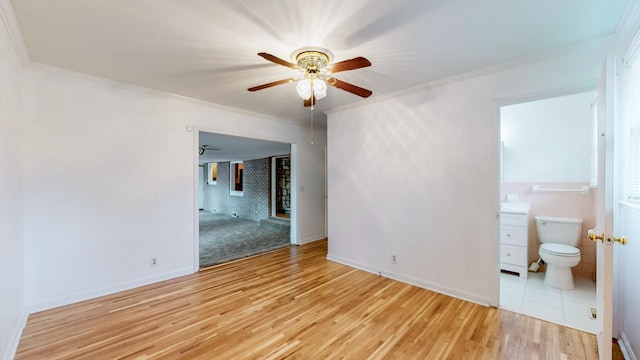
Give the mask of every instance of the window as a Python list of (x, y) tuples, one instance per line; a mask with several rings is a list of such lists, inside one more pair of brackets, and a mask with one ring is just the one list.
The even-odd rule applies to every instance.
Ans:
[(236, 196), (243, 196), (243, 162), (231, 162), (230, 167), (230, 194)]
[(217, 183), (217, 163), (208, 163), (208, 170), (207, 174), (208, 174), (207, 180), (207, 184), (212, 185), (216, 185)]

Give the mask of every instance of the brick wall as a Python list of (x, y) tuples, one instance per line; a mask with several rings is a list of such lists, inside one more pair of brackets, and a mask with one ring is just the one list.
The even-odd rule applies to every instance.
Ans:
[(290, 162), (290, 157), (276, 158), (276, 212), (280, 214), (291, 214), (291, 185)]
[(257, 221), (268, 218), (270, 211), (269, 199), (270, 191), (269, 181), (270, 179), (270, 162), (268, 158), (252, 160), (244, 161), (243, 180), (243, 196), (230, 196), (230, 162), (222, 162), (218, 163), (218, 177), (216, 185), (211, 185), (205, 184), (204, 195), (204, 208), (208, 211), (230, 215), (236, 214), (239, 217)]

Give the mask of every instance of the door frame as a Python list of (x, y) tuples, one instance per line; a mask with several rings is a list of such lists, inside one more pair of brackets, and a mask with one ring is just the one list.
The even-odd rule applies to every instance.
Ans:
[(199, 164), (199, 133), (203, 132), (262, 140), (272, 141), (290, 144), (291, 170), (291, 211), (290, 240), (291, 244), (298, 244), (297, 217), (297, 144), (285, 139), (257, 137), (251, 137), (245, 134), (230, 133), (210, 128), (190, 125), (186, 125), (185, 130), (192, 133), (193, 144), (192, 151), (193, 160), (191, 177), (193, 181), (192, 206), (192, 217), (193, 221), (192, 225), (193, 237), (192, 241), (193, 247), (193, 262), (192, 271), (195, 273), (200, 271), (199, 242), (199, 213), (198, 204), (199, 192), (198, 188)]
[[(501, 151), (500, 130), (501, 126), (500, 111), (501, 107), (539, 100), (575, 94), (583, 92), (593, 91), (597, 91), (597, 81), (587, 86), (583, 83), (540, 91), (525, 92), (520, 94), (497, 98), (492, 101), (493, 123), (492, 125), (494, 134), (493, 149), (495, 155), (494, 158), (497, 163), (495, 176), (498, 196), (496, 200), (496, 206), (497, 210), (495, 227), (497, 236), (494, 245), (496, 254), (499, 254), (500, 248), (500, 221), (499, 223), (500, 211), (501, 193), (500, 191), (502, 178), (501, 177), (501, 162), (500, 157)], [(494, 291), (490, 299), (491, 306), (500, 307), (500, 272), (499, 255), (494, 256), (496, 272)]]
[[(276, 181), (276, 159), (285, 158), (290, 158), (290, 166), (292, 166), (291, 154), (287, 155), (275, 156), (271, 158), (271, 184), (270, 195), (272, 200), (271, 203), (270, 216), (276, 217), (277, 213), (277, 208), (275, 200), (276, 198), (276, 190), (277, 186)], [(290, 198), (291, 205), (293, 202), (291, 196)], [(291, 178), (292, 174), (290, 172), (290, 181), (292, 182)], [(293, 208), (291, 210), (293, 213)], [(293, 189), (293, 186), (290, 187)]]
[(616, 179), (619, 168), (619, 147), (616, 143), (619, 127), (618, 115), (619, 108), (618, 95), (619, 91), (616, 71), (617, 63), (617, 57), (613, 55), (607, 57), (602, 68), (598, 85), (597, 109), (598, 165), (598, 200), (596, 205), (597, 219), (596, 228), (597, 234), (603, 234), (604, 239), (597, 242), (597, 281), (596, 285), (597, 291), (596, 301), (598, 310), (597, 329), (598, 350), (600, 359), (611, 359), (612, 339), (617, 338), (618, 318), (613, 306), (618, 297), (615, 284), (620, 284), (620, 280), (615, 276), (620, 274), (614, 261), (614, 243), (612, 240), (617, 233), (616, 223), (618, 222), (620, 184)]

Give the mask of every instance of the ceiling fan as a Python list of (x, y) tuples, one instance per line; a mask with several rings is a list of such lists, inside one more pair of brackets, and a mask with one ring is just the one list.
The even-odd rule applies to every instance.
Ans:
[(292, 63), (270, 54), (262, 52), (257, 54), (268, 61), (302, 72), (302, 77), (281, 80), (252, 87), (247, 90), (251, 91), (255, 91), (293, 82), (297, 82), (296, 89), (297, 93), (304, 101), (304, 106), (314, 106), (316, 101), (326, 96), (327, 85), (329, 85), (365, 98), (373, 94), (370, 90), (339, 80), (331, 75), (342, 71), (353, 70), (371, 66), (371, 62), (363, 57), (358, 57), (351, 59), (333, 63), (333, 54), (327, 49), (316, 47), (304, 47), (294, 51), (291, 56)]
[(206, 144), (199, 147), (199, 155), (203, 155), (207, 150), (212, 151), (221, 151), (221, 149), (213, 147), (210, 145), (206, 145)]

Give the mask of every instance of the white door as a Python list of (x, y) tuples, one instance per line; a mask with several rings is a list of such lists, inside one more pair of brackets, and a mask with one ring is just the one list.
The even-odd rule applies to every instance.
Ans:
[(614, 238), (613, 229), (614, 186), (613, 177), (614, 157), (613, 159), (614, 118), (615, 58), (611, 57), (606, 60), (602, 71), (597, 93), (597, 170), (598, 171), (596, 229), (589, 235), (592, 240), (597, 240), (597, 275), (596, 279), (597, 305), (597, 335), (599, 359), (611, 359), (612, 349), (612, 324), (613, 314), (612, 310), (613, 298), (613, 244), (620, 239)]

